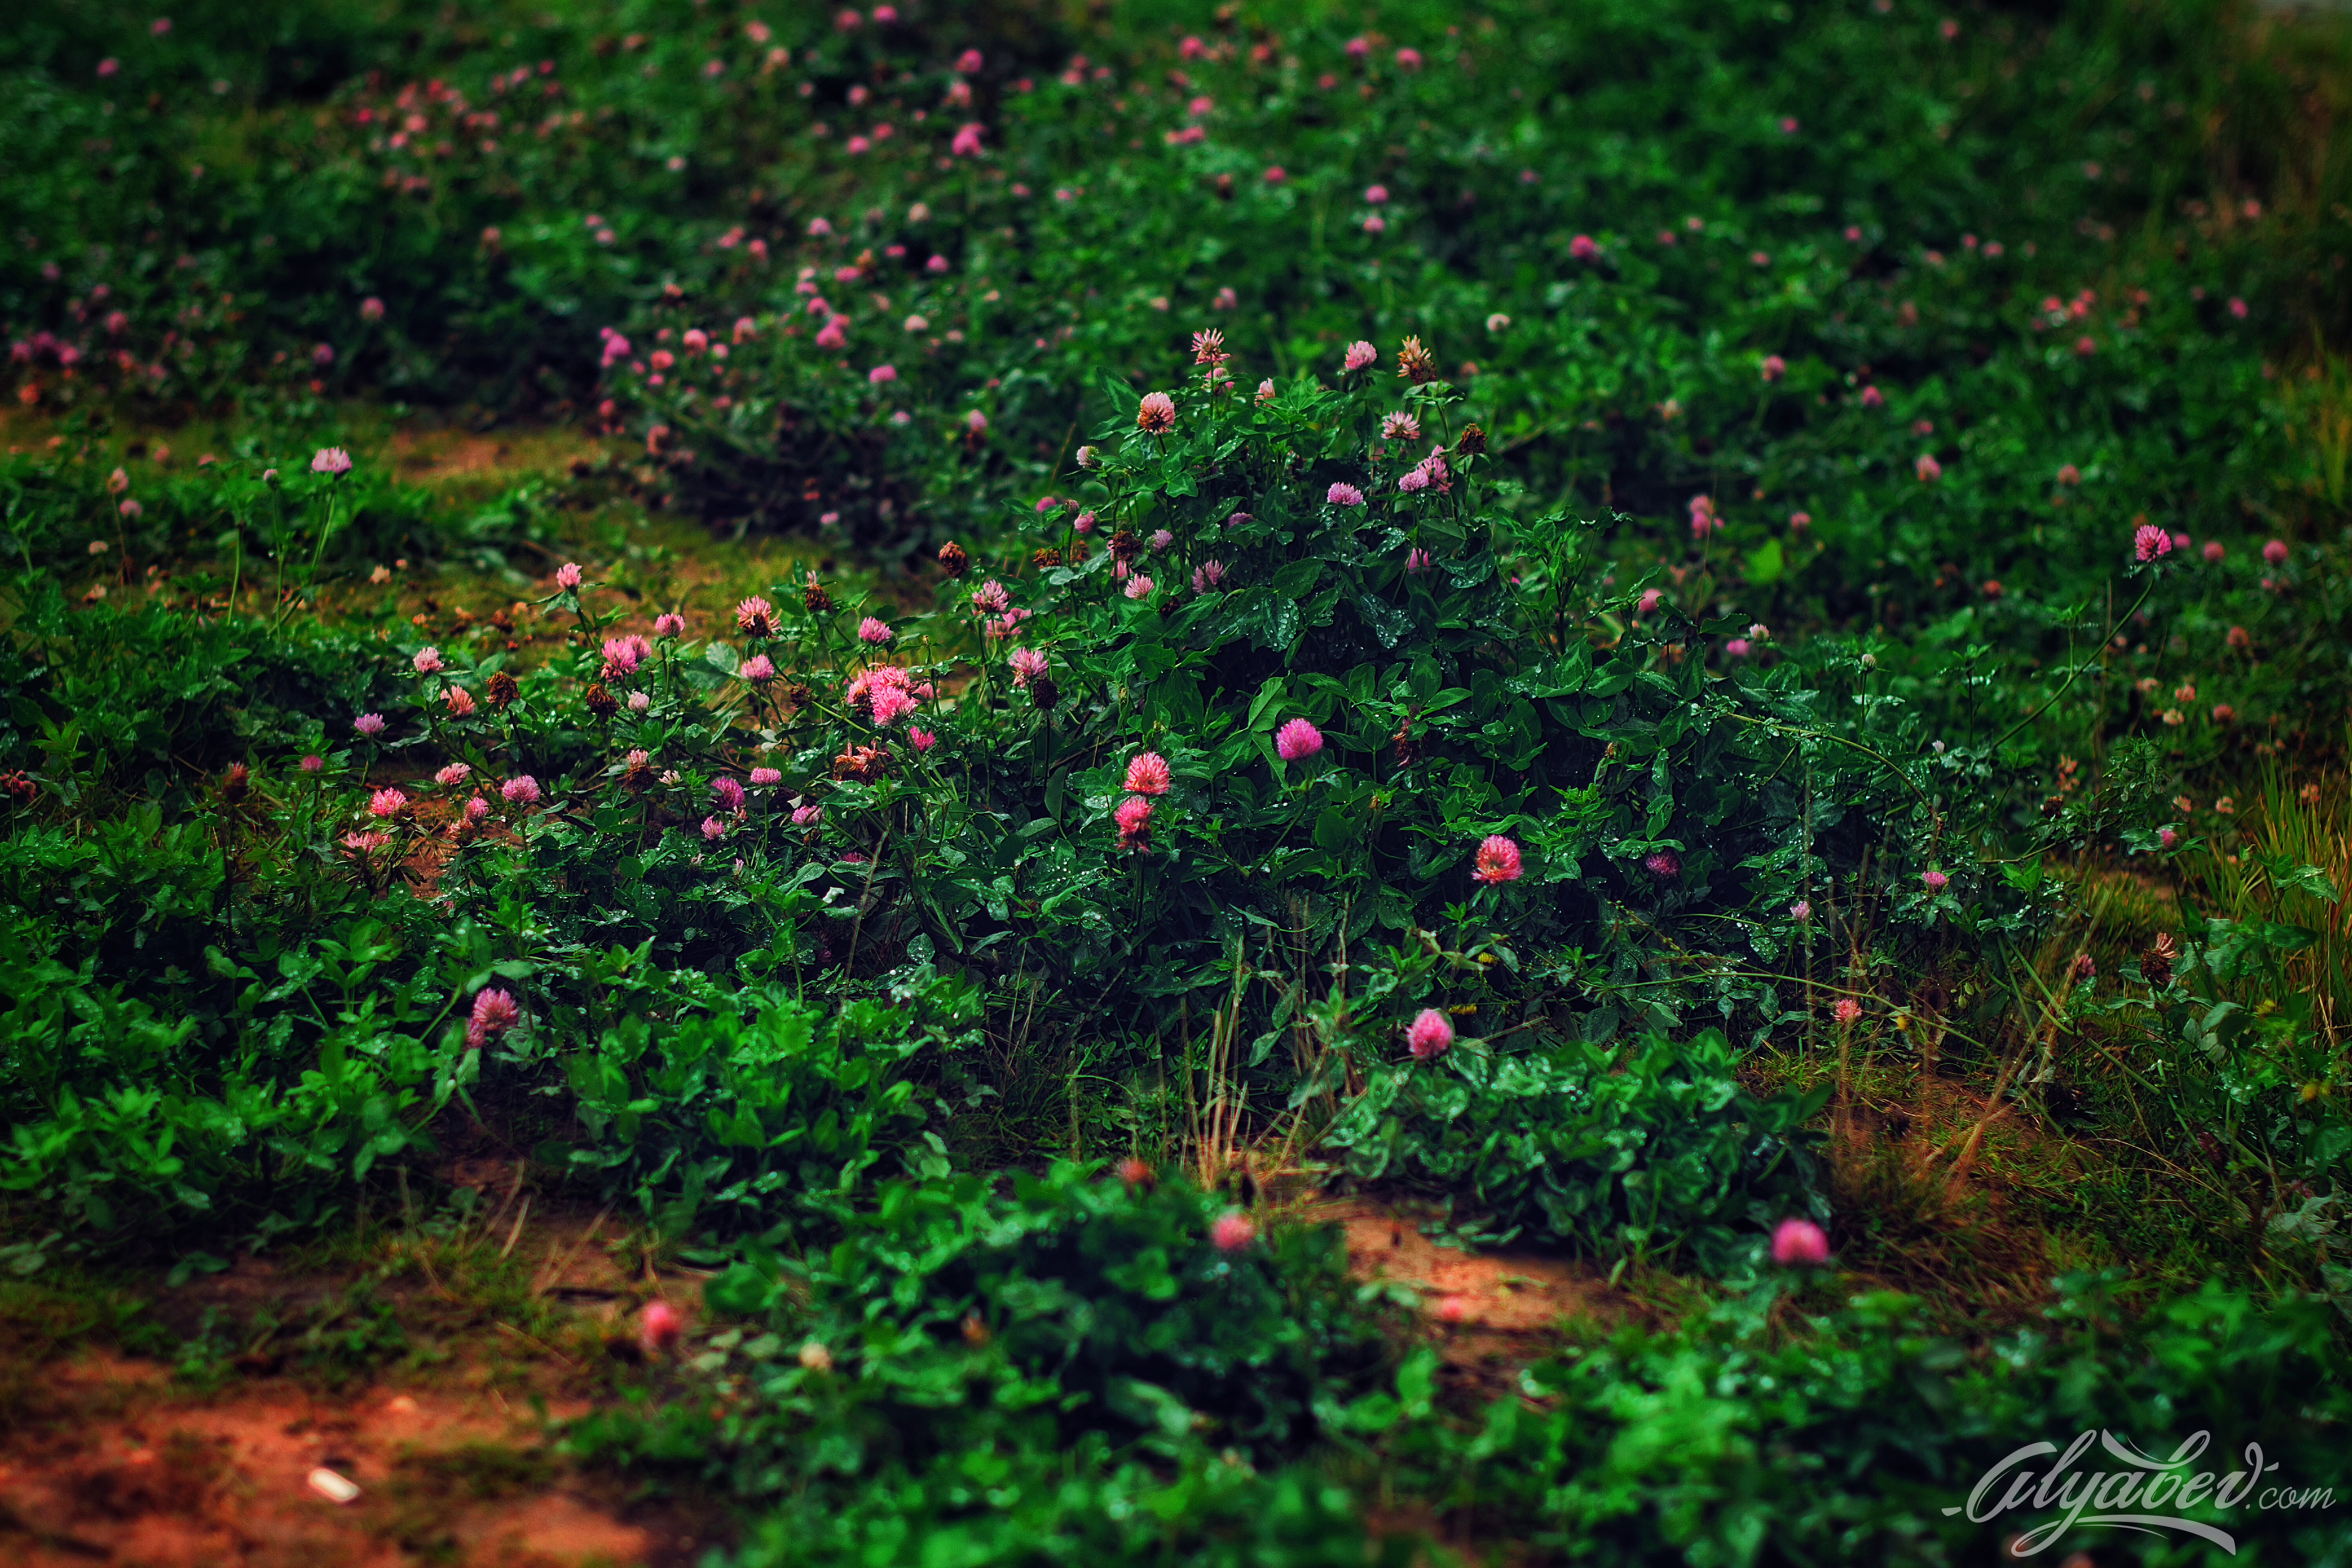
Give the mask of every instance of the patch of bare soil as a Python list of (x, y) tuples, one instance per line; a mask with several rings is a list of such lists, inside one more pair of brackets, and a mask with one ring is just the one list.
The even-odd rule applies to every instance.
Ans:
[[(290, 1268), (255, 1258), (158, 1298), (154, 1315), (178, 1326), (191, 1317), (243, 1325), (232, 1375), (214, 1393), (190, 1386), (163, 1365), (89, 1346), (31, 1372), (26, 1419), (0, 1432), (0, 1563), (23, 1568), (117, 1563), (150, 1568), (663, 1568), (692, 1563), (730, 1533), (724, 1513), (707, 1506), (647, 1500), (614, 1478), (575, 1470), (551, 1444), (552, 1427), (587, 1413), (643, 1355), (630, 1333), (638, 1302), (658, 1295), (691, 1315), (696, 1282), (660, 1271), (601, 1216), (556, 1215), (549, 1222), (481, 1224), (467, 1245), (396, 1239), (379, 1250), (397, 1262), (404, 1247), (419, 1256), (378, 1291), (408, 1331), (412, 1353), (343, 1383), (303, 1366), (298, 1334), (249, 1325), (329, 1321), (328, 1309), (353, 1289), (348, 1268)], [(506, 1320), (538, 1302), (531, 1332)], [(503, 1268), (504, 1296), (482, 1284), (488, 1268)]]
[(1310, 1216), (1339, 1224), (1345, 1232), (1349, 1269), (1358, 1278), (1402, 1286), (1421, 1295), (1422, 1309), (1443, 1333), (1442, 1353), (1454, 1379), (1483, 1384), (1491, 1395), (1506, 1391), (1518, 1368), (1551, 1351), (1565, 1319), (1619, 1321), (1628, 1313), (1625, 1299), (1608, 1285), (1605, 1272), (1592, 1264), (1518, 1247), (1475, 1254), (1424, 1236), (1418, 1218), (1405, 1209), (1363, 1196), (1323, 1204)]

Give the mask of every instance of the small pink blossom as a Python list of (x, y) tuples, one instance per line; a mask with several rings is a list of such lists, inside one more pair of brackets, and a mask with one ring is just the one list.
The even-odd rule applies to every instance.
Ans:
[(1289, 720), (1276, 733), (1276, 747), (1278, 754), (1285, 762), (1292, 762), (1314, 755), (1321, 751), (1324, 742), (1320, 731), (1304, 717)]
[(1885, 401), (1884, 395), (1874, 384), (1864, 388), (1861, 397), (1861, 403), (1864, 407), (1869, 409), (1876, 409), (1884, 406)]
[(310, 465), (312, 472), (338, 476), (349, 471), (353, 464), (348, 452), (339, 447), (322, 447), (316, 452)]
[(555, 574), (555, 582), (559, 589), (568, 591), (579, 589), (583, 580), (583, 569), (575, 563), (567, 562), (561, 565)]
[(639, 1339), (646, 1351), (656, 1352), (667, 1351), (677, 1343), (683, 1330), (683, 1321), (677, 1310), (665, 1301), (656, 1300), (646, 1305), (641, 1315)]
[(464, 815), (468, 823), (478, 824), (487, 818), (491, 809), (488, 801), (482, 795), (477, 795), (467, 800), (464, 808)]
[(1915, 468), (1918, 479), (1923, 482), (1934, 482), (1940, 479), (1943, 471), (1941, 464), (1930, 454), (1922, 454), (1916, 459)]
[(1163, 434), (1171, 429), (1176, 422), (1176, 409), (1172, 399), (1165, 392), (1153, 392), (1146, 395), (1139, 402), (1136, 422), (1139, 429), (1150, 434)]
[(908, 730), (908, 739), (919, 753), (928, 752), (937, 744), (939, 737), (936, 732), (912, 726)]
[(771, 767), (755, 767), (750, 771), (749, 779), (752, 785), (761, 787), (774, 786), (782, 783), (782, 775), (780, 770)]
[(1001, 582), (991, 579), (973, 591), (970, 598), (975, 608), (986, 614), (1001, 615), (1010, 607), (1010, 595)]
[(1159, 795), (1167, 793), (1171, 784), (1171, 769), (1165, 759), (1156, 752), (1145, 752), (1131, 760), (1128, 767), (1123, 786), (1127, 791), (1144, 795)]
[(470, 1048), (480, 1049), (492, 1036), (504, 1034), (520, 1022), (520, 1007), (512, 994), (502, 989), (490, 988), (478, 993), (474, 1002), (467, 1033), (467, 1044)]
[(1671, 881), (1678, 879), (1681, 871), (1679, 860), (1671, 851), (1660, 849), (1643, 858), (1643, 866), (1653, 877), (1661, 881)]
[(1643, 616), (1654, 614), (1663, 602), (1663, 591), (1654, 587), (1644, 591), (1638, 601), (1636, 614)]
[(1786, 371), (1786, 363), (1783, 358), (1776, 353), (1766, 356), (1761, 363), (1760, 374), (1766, 383), (1777, 383), (1782, 379)]
[(625, 700), (625, 705), (632, 713), (643, 713), (649, 710), (652, 700), (649, 693), (642, 690), (630, 691)]
[(1154, 808), (1151, 801), (1140, 795), (1129, 795), (1115, 808), (1114, 818), (1120, 836), (1120, 847), (1133, 849), (1148, 848), (1150, 826)]
[(304, 755), (299, 763), (300, 771), (306, 773), (317, 774), (324, 771), (325, 763), (324, 758), (315, 753)]
[(763, 685), (776, 679), (777, 671), (771, 658), (766, 654), (756, 654), (740, 664), (739, 674), (743, 680), (753, 685)]
[(436, 647), (428, 645), (413, 656), (412, 666), (419, 675), (429, 675), (439, 671), (445, 668), (443, 658)]
[(895, 382), (898, 376), (894, 365), (884, 363), (876, 365), (868, 373), (869, 383), (877, 385)]
[(1802, 1217), (1783, 1220), (1776, 1228), (1771, 1240), (1771, 1254), (1775, 1262), (1784, 1267), (1813, 1267), (1825, 1263), (1829, 1256), (1827, 1238), (1818, 1225)]
[(1419, 574), (1430, 569), (1432, 563), (1430, 553), (1424, 549), (1414, 547), (1409, 549), (1405, 563), (1405, 571), (1411, 574)]
[(1211, 1229), (1211, 1240), (1218, 1251), (1230, 1254), (1240, 1252), (1252, 1245), (1256, 1237), (1256, 1227), (1247, 1216), (1237, 1212), (1230, 1212), (1217, 1218)]
[(2171, 535), (2165, 530), (2154, 524), (2143, 524), (2137, 529), (2134, 538), (2135, 551), (2137, 561), (2141, 563), (2150, 563), (2171, 552), (2173, 545)]
[(790, 818), (793, 826), (805, 827), (822, 823), (824, 814), (822, 805), (808, 804), (794, 808)]
[(742, 784), (730, 776), (720, 775), (711, 781), (710, 791), (715, 803), (720, 810), (730, 813), (741, 811), (745, 801), (745, 791)]
[(408, 799), (404, 793), (395, 787), (384, 787), (373, 791), (368, 808), (371, 814), (380, 818), (389, 818), (398, 816), (408, 805)]
[(381, 713), (369, 712), (358, 716), (353, 721), (353, 727), (358, 733), (371, 739), (383, 732), (386, 727), (386, 721)]
[(1350, 344), (1345, 352), (1344, 370), (1350, 373), (1369, 367), (1376, 362), (1378, 351), (1368, 342), (1360, 340)]
[(1483, 840), (1475, 853), (1473, 880), (1482, 884), (1497, 885), (1519, 879), (1524, 871), (1522, 853), (1516, 842), (1505, 836), (1492, 835)]
[(876, 617), (866, 616), (862, 620), (858, 628), (858, 637), (861, 641), (869, 645), (885, 645), (892, 641), (893, 632), (886, 623)]
[(1850, 997), (1839, 1000), (1833, 1010), (1836, 1020), (1842, 1026), (1850, 1026), (1860, 1019), (1863, 1010), (1859, 1002)]
[(705, 818), (700, 826), (700, 831), (707, 841), (716, 841), (723, 838), (727, 830), (725, 823), (716, 816), (709, 816)]
[(1155, 590), (1156, 584), (1150, 576), (1139, 574), (1127, 582), (1124, 590), (1125, 596), (1131, 600), (1139, 600), (1147, 597)]
[(1212, 559), (1195, 569), (1192, 574), (1192, 584), (1195, 594), (1202, 594), (1219, 589), (1225, 579), (1227, 570), (1222, 562)]
[(655, 637), (665, 638), (682, 636), (687, 628), (683, 616), (674, 613), (664, 613), (656, 617), (654, 626)]
[(1343, 481), (1335, 481), (1328, 487), (1326, 499), (1328, 503), (1336, 506), (1359, 507), (1365, 504), (1364, 493), (1356, 487)]
[(1941, 893), (1948, 885), (1949, 878), (1939, 870), (1930, 869), (1923, 874), (1922, 882), (1930, 895)]
[(1417, 1015), (1408, 1028), (1407, 1038), (1410, 1053), (1416, 1060), (1428, 1060), (1446, 1051), (1454, 1042), (1454, 1030), (1446, 1014), (1435, 1008), (1426, 1008)]
[(1046, 673), (1049, 662), (1046, 655), (1041, 651), (1025, 647), (1016, 647), (1010, 652), (1007, 661), (1013, 673), (1013, 684), (1016, 689), (1026, 688), (1030, 683)]
[(2215, 541), (2210, 541), (2201, 548), (2204, 560), (2210, 563), (2218, 563), (2224, 558), (2225, 550), (2222, 544)]
[(2282, 540), (2273, 539), (2265, 543), (2262, 552), (2263, 560), (2268, 563), (2274, 566), (2285, 563), (2290, 553), (2288, 546)]
[(501, 786), (501, 795), (508, 802), (518, 805), (530, 805), (538, 803), (541, 797), (540, 786), (533, 776), (526, 774), (520, 774), (507, 780)]

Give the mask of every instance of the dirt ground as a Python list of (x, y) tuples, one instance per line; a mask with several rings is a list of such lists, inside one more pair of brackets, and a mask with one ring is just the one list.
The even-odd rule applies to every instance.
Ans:
[[(247, 1258), (157, 1297), (154, 1312), (183, 1334), (212, 1321), (242, 1324), (217, 1377), (86, 1344), (39, 1367), (0, 1428), (0, 1562), (11, 1568), (64, 1568), (104, 1562), (150, 1568), (682, 1568), (729, 1539), (731, 1525), (719, 1504), (648, 1496), (625, 1480), (572, 1468), (551, 1443), (556, 1426), (614, 1398), (644, 1362), (632, 1332), (640, 1306), (657, 1296), (693, 1320), (701, 1293), (692, 1271), (659, 1268), (638, 1237), (599, 1214), (530, 1215), (512, 1177), (487, 1164), (469, 1177), (499, 1203), (459, 1236), (379, 1242), (355, 1265)], [(1613, 1293), (1596, 1269), (1531, 1253), (1475, 1256), (1431, 1241), (1412, 1216), (1366, 1198), (1314, 1205), (1309, 1215), (1344, 1227), (1351, 1270), (1416, 1295), (1440, 1340), (1450, 1383), (1492, 1396), (1548, 1347), (1564, 1316), (1614, 1316)], [(356, 1299), (400, 1324), (407, 1350), (341, 1381), (303, 1362), (301, 1324), (348, 1324)]]

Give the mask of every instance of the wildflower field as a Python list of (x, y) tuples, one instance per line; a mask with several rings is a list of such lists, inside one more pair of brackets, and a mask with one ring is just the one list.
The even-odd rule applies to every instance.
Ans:
[(754, 0), (117, 5), (26, 0), (0, 19), (0, 1560), (30, 1563), (1319, 1564), (2352, 1563), (2352, 35), (2343, 18), (2205, 0), (1570, 0), (783, 5)]

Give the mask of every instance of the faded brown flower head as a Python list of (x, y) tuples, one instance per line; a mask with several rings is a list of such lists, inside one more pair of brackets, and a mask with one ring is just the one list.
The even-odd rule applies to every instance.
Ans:
[(1410, 712), (1392, 736), (1396, 763), (1399, 768), (1408, 768), (1414, 765), (1423, 758), (1423, 747), (1413, 731), (1413, 719), (1418, 715), (1415, 710)]
[(949, 577), (959, 580), (968, 573), (970, 565), (970, 556), (960, 544), (952, 540), (943, 544), (938, 553), (938, 560)]
[(510, 674), (501, 670), (492, 674), (488, 679), (486, 689), (486, 700), (493, 710), (504, 710), (519, 699), (520, 691), (518, 683)]
[(1419, 385), (1437, 379), (1437, 370), (1433, 357), (1417, 336), (1407, 336), (1400, 349), (1397, 357), (1399, 375)]
[(1048, 676), (1039, 676), (1031, 682), (1029, 689), (1034, 703), (1039, 710), (1049, 712), (1058, 704), (1060, 695), (1057, 685)]
[(1454, 447), (1456, 452), (1468, 456), (1483, 455), (1487, 449), (1487, 436), (1481, 426), (1474, 423), (1465, 426)]
[(804, 606), (812, 616), (829, 616), (835, 610), (835, 601), (827, 589), (822, 584), (814, 572), (811, 571), (807, 575), (803, 595)]
[(832, 770), (835, 779), (871, 784), (878, 780), (887, 772), (890, 755), (887, 749), (879, 746), (854, 746), (835, 759)]
[(2178, 945), (2174, 937), (2169, 932), (2158, 934), (2141, 956), (2142, 976), (2150, 986), (2162, 986), (2170, 982), (2178, 954)]
[(1108, 546), (1114, 559), (1124, 562), (1131, 561), (1140, 552), (1141, 541), (1129, 529), (1120, 528), (1109, 539)]
[(1061, 566), (1063, 559), (1060, 550), (1054, 547), (1045, 547), (1034, 552), (1031, 559), (1033, 566), (1039, 570), (1047, 570)]
[(601, 719), (609, 718), (618, 711), (620, 703), (599, 681), (589, 686), (584, 700), (585, 705), (592, 713)]
[(249, 790), (249, 771), (246, 763), (233, 763), (224, 774), (219, 790), (221, 799), (225, 804), (235, 805), (245, 799)]

